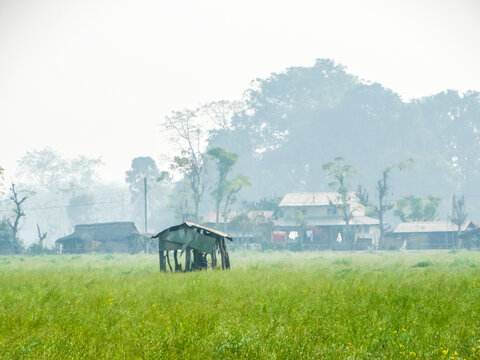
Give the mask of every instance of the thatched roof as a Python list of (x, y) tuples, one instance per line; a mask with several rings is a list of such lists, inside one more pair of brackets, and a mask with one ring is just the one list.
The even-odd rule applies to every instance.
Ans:
[(86, 241), (99, 241), (97, 242), (118, 241), (137, 236), (148, 237), (138, 232), (134, 222), (112, 222), (110, 223), (100, 223), (76, 225), (73, 233), (64, 237), (58, 239), (55, 243), (61, 243), (73, 239), (80, 239)]

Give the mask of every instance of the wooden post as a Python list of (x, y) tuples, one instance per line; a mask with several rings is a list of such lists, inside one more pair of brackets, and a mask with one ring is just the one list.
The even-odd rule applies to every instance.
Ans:
[(224, 239), (219, 239), (218, 241), (220, 252), (221, 258), (221, 262), (222, 270), (226, 269), (225, 268), (225, 251), (223, 246), (223, 242), (221, 241)]
[(190, 248), (187, 247), (186, 251), (185, 252), (185, 270), (186, 272), (191, 271), (191, 259)]
[(192, 269), (193, 271), (198, 269), (198, 251), (195, 249), (192, 250), (193, 256), (193, 262)]
[(165, 272), (166, 272), (166, 263), (165, 259), (164, 250), (160, 250), (162, 251), (159, 251), (160, 261), (160, 271)]
[(213, 247), (211, 255), (212, 267), (212, 269), (216, 269), (217, 266), (216, 251), (217, 248), (216, 243)]
[(225, 239), (223, 237), (222, 242), (223, 240), (223, 244), (225, 255), (225, 265), (226, 269), (230, 269), (230, 265), (229, 256), (225, 243)]
[(166, 254), (166, 258), (168, 266), (170, 270), (170, 272), (174, 272), (173, 271), (170, 261), (169, 255), (169, 251), (167, 249)]
[(175, 272), (183, 270), (182, 269), (181, 265), (178, 261), (177, 252), (177, 250), (174, 250), (174, 256), (175, 268)]

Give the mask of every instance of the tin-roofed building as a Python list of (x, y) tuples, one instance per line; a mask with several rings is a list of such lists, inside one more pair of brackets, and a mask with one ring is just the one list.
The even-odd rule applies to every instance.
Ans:
[[(396, 248), (403, 247), (407, 249), (450, 249), (456, 246), (456, 240), (458, 228), (456, 224), (454, 224), (449, 221), (427, 221), (425, 222), (403, 222), (397, 225), (387, 241), (387, 248)], [(477, 228), (476, 224), (469, 220), (461, 226), (460, 232), (470, 231)]]
[[(279, 205), (282, 216), (275, 223), (277, 230), (285, 231), (289, 239), (298, 235), (300, 219), (305, 225), (304, 246), (317, 249), (343, 248), (341, 235), (346, 225), (341, 208), (341, 201), (338, 193), (332, 192), (315, 192), (313, 193), (289, 193), (284, 196)], [(379, 223), (378, 219), (366, 216), (364, 207), (360, 202), (355, 193), (348, 193), (349, 201), (347, 210), (352, 216), (349, 224), (355, 233), (353, 249), (364, 249), (376, 246), (379, 234)]]

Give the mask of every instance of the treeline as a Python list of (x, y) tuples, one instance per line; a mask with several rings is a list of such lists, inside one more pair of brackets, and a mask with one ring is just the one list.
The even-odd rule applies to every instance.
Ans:
[[(480, 170), (480, 93), (471, 91), (461, 95), (452, 90), (405, 103), (398, 95), (376, 83), (368, 83), (346, 72), (344, 67), (329, 60), (318, 60), (313, 67), (295, 67), (256, 82), (246, 94), (242, 109), (235, 112), (228, 127), (222, 127), (212, 132), (208, 142), (210, 147), (222, 147), (239, 155), (238, 172), (249, 176), (252, 186), (243, 193), (249, 199), (298, 191), (321, 191), (327, 189), (329, 180), (322, 170), (322, 165), (341, 155), (356, 169), (355, 182), (365, 184), (372, 194), (378, 180), (386, 166), (413, 158), (414, 163), (410, 171), (401, 173), (392, 180), (390, 199), (397, 200), (407, 194), (425, 198), (430, 194), (448, 200), (454, 192), (465, 194), (478, 215), (480, 198), (477, 187)], [(440, 205), (441, 214), (446, 215), (449, 211), (449, 200)]]
[[(263, 79), (257, 79), (239, 101), (215, 101), (195, 108), (174, 111), (161, 122), (161, 137), (168, 140), (173, 153), (168, 160), (158, 154), (133, 159), (122, 184), (105, 184), (96, 176), (101, 160), (82, 157), (67, 159), (50, 149), (29, 152), (18, 162), (18, 192), (27, 191), (28, 214), (19, 221), (28, 244), (46, 231), (49, 245), (58, 237), (69, 233), (73, 225), (85, 222), (134, 220), (141, 230), (159, 230), (175, 221), (188, 220), (198, 222), (210, 211), (215, 211), (217, 226), (231, 209), (262, 209), (260, 205), (290, 192), (328, 191), (332, 177), (324, 165), (341, 156), (355, 171), (350, 175), (352, 184), (361, 185), (360, 194), (370, 194), (371, 211), (385, 211), (385, 222), (397, 221), (393, 216), (406, 220), (426, 218), (425, 213), (434, 215), (427, 218), (446, 218), (451, 214), (451, 194), (464, 194), (472, 217), (479, 217), (480, 195), (476, 189), (480, 167), (480, 93), (472, 91), (461, 94), (450, 90), (431, 96), (406, 102), (395, 93), (379, 84), (367, 82), (347, 72), (343, 66), (331, 60), (318, 59), (312, 67), (292, 67)], [(13, 184), (4, 184), (2, 205), (3, 233), (15, 216), (7, 189)], [(144, 180), (148, 183), (148, 229), (144, 229)], [(378, 189), (386, 175), (388, 179), (388, 190), (382, 196)], [(395, 171), (396, 167), (412, 158), (408, 171)], [(381, 209), (381, 203), (398, 206), (392, 211)]]

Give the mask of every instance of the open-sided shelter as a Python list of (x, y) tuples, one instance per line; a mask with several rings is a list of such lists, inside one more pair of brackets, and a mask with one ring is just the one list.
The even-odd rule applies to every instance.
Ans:
[[(225, 243), (225, 239), (232, 241), (232, 236), (213, 229), (189, 222), (186, 222), (181, 224), (170, 227), (153, 236), (158, 239), (160, 271), (166, 271), (167, 263), (170, 271), (182, 271), (182, 265), (178, 262), (179, 255), (185, 254), (185, 262), (184, 271), (200, 270), (207, 267), (207, 255), (211, 256), (212, 269), (217, 267), (217, 251), (220, 255), (222, 269), (230, 269), (230, 264), (229, 257)], [(171, 265), (169, 251), (173, 251), (174, 269)]]

